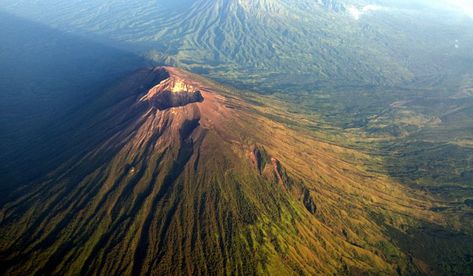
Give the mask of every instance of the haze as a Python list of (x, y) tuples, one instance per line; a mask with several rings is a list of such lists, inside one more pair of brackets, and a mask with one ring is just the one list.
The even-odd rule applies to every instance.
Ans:
[(75, 0), (1, 0), (0, 11), (0, 275), (420, 275), (473, 275), (473, 7), (471, 1), (305, 0), (191, 0), (167, 1)]

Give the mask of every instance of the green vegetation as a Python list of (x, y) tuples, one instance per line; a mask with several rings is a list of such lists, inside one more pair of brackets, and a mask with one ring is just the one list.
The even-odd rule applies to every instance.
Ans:
[[(0, 9), (55, 28), (49, 28), (2, 13), (0, 35), (7, 41), (0, 46), (1, 73), (1, 191), (8, 195), (0, 199), (0, 273), (111, 274), (217, 274), (224, 271), (228, 274), (362, 274), (471, 274), (473, 226), (473, 36), (472, 19), (426, 6), (375, 1), (384, 8), (355, 20), (347, 9), (351, 4), (360, 8), (371, 1), (208, 0), (154, 1), (39, 1), (3, 0)], [(222, 85), (191, 75), (226, 99), (221, 110), (231, 110), (231, 116), (218, 117), (208, 109), (200, 115), (221, 118), (182, 132), (164, 126), (182, 126), (179, 115), (158, 116), (136, 100), (159, 80), (139, 73), (107, 90), (120, 77), (146, 64), (176, 65), (217, 81)], [(262, 167), (254, 168), (247, 154), (255, 144), (263, 153)], [(280, 160), (281, 171), (271, 171), (271, 156)], [(309, 210), (311, 200), (317, 206), (314, 213)], [(80, 36), (61, 34), (60, 29)]]
[[(175, 71), (176, 76), (199, 86), (205, 101), (159, 111), (141, 100), (151, 86), (162, 80), (162, 75), (150, 70), (141, 70), (114, 86), (88, 105), (70, 114), (70, 121), (51, 131), (64, 133), (70, 123), (76, 126), (68, 135), (70, 139), (64, 147), (70, 151), (58, 155), (65, 162), (44, 177), (11, 194), (0, 213), (0, 260), (3, 274), (78, 274), (182, 274), (191, 273), (212, 274), (224, 271), (236, 274), (269, 274), (280, 268), (294, 274), (341, 273), (345, 271), (369, 271), (375, 273), (392, 273), (395, 268), (407, 272), (416, 269), (409, 266), (406, 257), (398, 248), (381, 249), (389, 241), (381, 226), (367, 218), (366, 208), (376, 213), (387, 212), (371, 201), (388, 203), (390, 213), (425, 215), (400, 187), (393, 186), (392, 194), (380, 195), (375, 191), (386, 182), (380, 175), (368, 175), (361, 166), (347, 162), (341, 158), (348, 150), (321, 142), (315, 142), (312, 137), (288, 129), (282, 124), (261, 116), (255, 106), (239, 99), (236, 92), (182, 71)], [(404, 197), (413, 209), (408, 209), (396, 203), (396, 197)], [(368, 179), (372, 182), (373, 188), (358, 192)], [(306, 203), (313, 201), (317, 206), (317, 211)], [(350, 152), (360, 158), (367, 158), (356, 152)]]

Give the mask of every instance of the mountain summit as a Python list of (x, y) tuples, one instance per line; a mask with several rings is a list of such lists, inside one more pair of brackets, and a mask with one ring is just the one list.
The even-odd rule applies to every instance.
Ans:
[(160, 110), (162, 110), (173, 107), (183, 106), (191, 103), (203, 101), (203, 98), (198, 88), (182, 79), (178, 74), (172, 72), (172, 76), (170, 73), (173, 69), (167, 68), (159, 68), (156, 73), (162, 76), (163, 80), (161, 81), (148, 92), (141, 100), (144, 101), (149, 101), (152, 106)]
[(396, 271), (415, 271), (412, 260), (395, 245), (387, 234), (386, 229), (397, 229), (407, 222), (436, 218), (428, 209), (429, 203), (408, 193), (404, 188), (383, 175), (367, 171), (361, 165), (366, 156), (362, 153), (321, 142), (274, 120), (279, 107), (277, 103), (249, 103), (238, 92), (177, 68), (160, 67), (138, 71), (114, 86), (97, 99), (70, 117), (67, 127), (55, 129), (57, 135), (68, 135), (70, 142), (64, 163), (41, 179), (17, 191), (0, 210), (0, 265), (2, 274), (99, 274), (104, 275), (127, 274), (252, 274), (257, 273), (322, 274), (367, 272), (392, 274)]

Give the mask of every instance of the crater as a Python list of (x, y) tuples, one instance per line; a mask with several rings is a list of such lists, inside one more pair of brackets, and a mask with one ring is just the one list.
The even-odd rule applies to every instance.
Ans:
[(169, 73), (170, 72), (163, 69), (166, 72), (161, 72), (159, 73), (166, 77), (160, 81), (157, 85), (150, 89), (146, 95), (140, 100), (147, 100), (154, 107), (160, 110), (163, 110), (175, 107), (184, 106), (189, 104), (203, 101), (204, 99), (199, 88), (192, 84), (192, 81), (187, 81), (187, 80)]
[(178, 92), (164, 91), (158, 94), (152, 98), (151, 102), (152, 106), (160, 110), (163, 110), (174, 107), (184, 106), (188, 104), (198, 102), (202, 102), (204, 99), (199, 90), (191, 92)]

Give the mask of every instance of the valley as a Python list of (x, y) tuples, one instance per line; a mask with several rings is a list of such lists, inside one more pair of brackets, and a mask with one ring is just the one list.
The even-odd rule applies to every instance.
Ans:
[(303, 0), (230, 0), (128, 1), (110, 0), (88, 1), (3, 1), (0, 5), (1, 38), (0, 63), (0, 275), (216, 275), (227, 274), (250, 275), (473, 275), (473, 55), (473, 18), (427, 1)]

